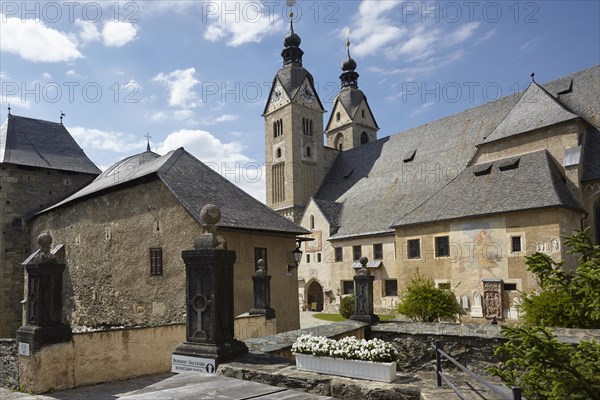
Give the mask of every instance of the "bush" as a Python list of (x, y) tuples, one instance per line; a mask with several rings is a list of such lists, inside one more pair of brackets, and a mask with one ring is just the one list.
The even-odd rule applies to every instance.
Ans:
[(350, 295), (342, 298), (339, 311), (340, 311), (340, 313), (344, 318), (349, 319), (355, 312), (355, 297), (354, 295)]
[(455, 296), (451, 290), (447, 289), (436, 288), (433, 280), (420, 274), (418, 269), (411, 279), (406, 289), (402, 294), (400, 303), (398, 306), (398, 312), (410, 318), (414, 321), (433, 322), (442, 319), (454, 320), (457, 314), (463, 313), (462, 309), (456, 300)]

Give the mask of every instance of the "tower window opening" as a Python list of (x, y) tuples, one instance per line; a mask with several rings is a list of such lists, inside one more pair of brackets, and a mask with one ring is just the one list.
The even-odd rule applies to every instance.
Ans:
[(336, 115), (336, 121), (340, 121), (341, 117), (340, 112), (337, 112)]
[(362, 118), (365, 118), (365, 113), (364, 109), (362, 110), (361, 111)]
[(281, 158), (282, 154), (281, 148), (278, 148), (276, 152), (276, 156), (277, 158)]
[(367, 132), (365, 131), (363, 131), (361, 135), (360, 140), (361, 145), (367, 144), (369, 142), (369, 138)]
[(315, 229), (315, 222), (314, 215), (311, 215), (310, 218), (310, 230)]
[(311, 147), (307, 147), (306, 150), (306, 156), (310, 158), (311, 156), (312, 158), (312, 151)]

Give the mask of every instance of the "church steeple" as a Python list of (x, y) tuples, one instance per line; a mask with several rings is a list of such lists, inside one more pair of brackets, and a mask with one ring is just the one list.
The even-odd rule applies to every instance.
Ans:
[(341, 67), (343, 72), (340, 76), (341, 84), (341, 88), (350, 87), (354, 88), (358, 88), (358, 80), (359, 74), (355, 70), (358, 64), (350, 57), (350, 42), (348, 37), (346, 41), (347, 53), (347, 58), (343, 62)]
[(295, 64), (302, 67), (302, 57), (304, 53), (302, 49), (300, 49), (301, 40), (300, 36), (295, 33), (293, 27), (293, 19), (294, 13), (290, 11), (290, 32), (285, 36), (284, 41), (284, 45), (285, 47), (282, 51), (281, 55), (283, 59), (283, 65)]

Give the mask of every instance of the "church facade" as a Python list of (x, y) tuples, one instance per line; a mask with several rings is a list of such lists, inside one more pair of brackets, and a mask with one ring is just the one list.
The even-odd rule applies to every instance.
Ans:
[(540, 86), (533, 78), (528, 90), (377, 140), (379, 128), (364, 93), (358, 87), (357, 63), (348, 55), (342, 65), (341, 86), (325, 129), (321, 132), (323, 109), (309, 72), (303, 67), (300, 37), (291, 29), (284, 42), (283, 67), (277, 72), (264, 113), (267, 172), (267, 205), (311, 231), (303, 245), (304, 257), (299, 270), (299, 296), (305, 310), (336, 310), (342, 297), (352, 293), (354, 271), (361, 256), (367, 256), (374, 280), (375, 306), (378, 311), (394, 310), (400, 293), (417, 269), (441, 286), (453, 289), (469, 318), (517, 318), (518, 292), (535, 290), (537, 283), (526, 270), (524, 256), (540, 251), (573, 264), (562, 243), (564, 235), (589, 226), (593, 241), (600, 242), (600, 66), (594, 66)]

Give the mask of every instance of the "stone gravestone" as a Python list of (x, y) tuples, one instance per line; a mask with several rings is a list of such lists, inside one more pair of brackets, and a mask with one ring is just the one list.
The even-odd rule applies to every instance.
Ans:
[(519, 317), (519, 308), (521, 301), (519, 297), (515, 297), (513, 300), (513, 304), (511, 308), (510, 306), (509, 313), (509, 318), (514, 319), (518, 319)]
[(216, 234), (216, 226), (221, 216), (219, 207), (208, 204), (201, 211), (201, 216), (205, 226), (205, 233), (194, 240), (194, 250), (182, 251), (182, 257), (186, 265), (186, 305), (187, 309), (186, 342), (176, 348), (172, 356), (172, 372), (176, 373), (190, 371), (208, 373), (214, 373), (220, 363), (248, 352), (246, 345), (242, 342), (234, 339), (234, 316), (233, 267), (236, 257), (235, 251), (228, 251), (225, 240)]
[(482, 318), (483, 316), (482, 302), (480, 294), (475, 290), (472, 295), (473, 299), (472, 305), (471, 308), (471, 317), (476, 318)]
[(275, 318), (276, 314), (274, 309), (270, 307), (270, 284), (271, 276), (268, 275), (264, 269), (264, 259), (259, 259), (257, 263), (258, 265), (258, 269), (253, 277), (252, 277), (254, 285), (254, 308), (250, 309), (249, 315), (265, 315), (266, 319), (271, 319)]
[(351, 319), (372, 324), (379, 321), (379, 317), (374, 314), (373, 297), (373, 283), (374, 277), (370, 275), (370, 273), (366, 266), (368, 262), (367, 257), (361, 257), (360, 260), (361, 268), (356, 271), (356, 275), (354, 277), (355, 301), (355, 313), (349, 318)]
[(65, 251), (63, 245), (59, 245), (51, 250), (53, 239), (49, 233), (42, 233), (38, 238), (39, 249), (28, 257), (22, 264), (26, 268), (28, 293), (26, 302), (27, 306), (27, 312), (26, 325), (20, 327), (17, 332), (17, 340), (19, 348), (19, 354), (27, 356), (46, 345), (69, 341), (72, 337), (72, 332), (70, 326), (62, 323), (62, 282), (65, 265)]
[(463, 309), (466, 310), (469, 308), (469, 300), (467, 295), (463, 295), (460, 303)]
[(483, 279), (484, 290), (484, 294), (483, 298), (484, 302), (484, 317), (490, 319), (494, 318), (498, 319), (502, 319), (503, 314), (502, 309), (502, 280), (498, 278), (490, 278), (488, 279)]

